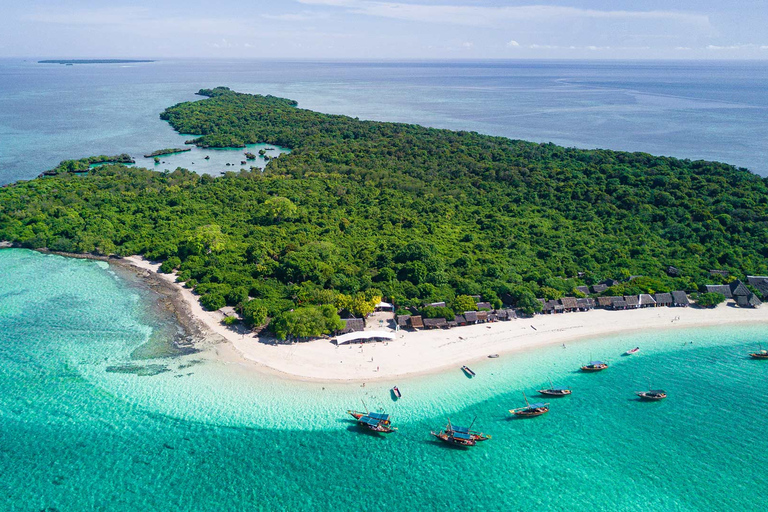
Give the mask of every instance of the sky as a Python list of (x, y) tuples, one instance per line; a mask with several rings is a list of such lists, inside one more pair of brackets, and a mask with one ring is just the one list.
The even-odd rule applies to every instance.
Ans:
[(347, 59), (768, 59), (768, 0), (384, 0), (222, 0), (199, 2), (192, 0), (115, 0), (109, 1), (67, 0), (0, 1), (0, 57), (84, 58), (212, 58)]

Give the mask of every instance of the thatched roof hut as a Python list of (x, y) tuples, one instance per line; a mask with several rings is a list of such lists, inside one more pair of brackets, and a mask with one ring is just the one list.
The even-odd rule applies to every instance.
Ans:
[(671, 293), (673, 301), (673, 305), (679, 307), (687, 307), (690, 303), (687, 294), (683, 291), (673, 291)]
[(654, 296), (657, 306), (673, 306), (673, 301), (671, 293), (665, 292), (657, 293)]

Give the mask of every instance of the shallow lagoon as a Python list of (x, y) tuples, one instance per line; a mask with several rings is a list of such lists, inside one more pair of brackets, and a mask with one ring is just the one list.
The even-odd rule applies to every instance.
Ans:
[[(9, 510), (56, 508), (60, 510), (215, 510), (247, 508), (317, 510), (388, 508), (394, 510), (450, 508), (521, 509), (535, 506), (555, 510), (760, 510), (768, 495), (761, 483), (768, 475), (768, 454), (754, 448), (766, 425), (768, 364), (744, 356), (768, 338), (763, 327), (665, 331), (551, 347), (472, 364), (478, 376), (469, 380), (459, 370), (397, 381), (404, 398), (394, 403), (387, 388), (396, 383), (324, 384), (283, 380), (254, 371), (248, 365), (217, 362), (202, 354), (169, 355), (168, 342), (177, 328), (157, 306), (158, 297), (129, 274), (99, 262), (68, 259), (21, 250), (1, 250), (0, 255), (0, 448), (0, 509)], [(531, 420), (510, 420), (507, 410), (521, 404), (523, 389), (530, 395), (549, 378), (574, 390), (573, 397), (553, 400), (550, 414)], [(471, 423), (494, 438), (470, 451), (453, 450), (431, 441), (428, 432), (443, 425), (449, 416), (456, 423)], [(343, 414), (363, 401), (392, 413), (400, 431), (385, 438), (360, 433)], [(666, 389), (671, 397), (660, 403), (637, 403), (632, 392), (648, 387), (649, 378), (653, 386)], [(574, 371), (592, 356), (609, 361), (610, 369), (594, 376)], [(126, 363), (165, 371), (142, 374), (107, 371)], [(639, 355), (621, 358), (621, 352), (637, 344), (643, 348)], [(152, 359), (134, 359), (138, 347)]]

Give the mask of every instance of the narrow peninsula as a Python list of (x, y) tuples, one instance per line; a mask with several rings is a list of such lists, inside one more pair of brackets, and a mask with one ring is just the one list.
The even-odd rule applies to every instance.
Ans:
[(146, 63), (157, 62), (153, 60), (110, 59), (65, 59), (63, 60), (41, 60), (37, 63), (49, 64), (47, 63), (56, 64), (68, 65), (83, 64), (118, 64), (141, 63)]

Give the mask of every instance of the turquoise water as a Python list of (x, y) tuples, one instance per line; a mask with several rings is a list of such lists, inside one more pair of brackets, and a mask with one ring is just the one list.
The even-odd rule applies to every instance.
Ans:
[[(178, 333), (175, 325), (162, 311), (162, 297), (138, 284), (132, 275), (101, 262), (69, 259), (22, 250), (1, 250), (0, 263), (0, 509), (5, 510), (317, 510), (429, 510), (462, 508), (492, 510), (763, 510), (767, 497), (768, 455), (762, 448), (768, 405), (768, 363), (746, 359), (745, 354), (768, 340), (764, 327), (662, 331), (555, 346), (472, 364), (478, 377), (468, 380), (460, 371), (397, 381), (404, 398), (394, 403), (387, 392), (392, 383), (358, 385), (291, 382), (254, 372), (248, 365), (219, 363), (204, 352), (186, 353), (169, 342)], [(548, 378), (574, 389), (572, 397), (551, 400), (551, 413), (533, 420), (511, 420), (506, 410), (521, 405), (523, 390), (531, 396)], [(468, 452), (432, 443), (427, 431), (443, 426), (448, 415), (456, 423), (470, 423), (494, 438)], [(400, 431), (384, 438), (359, 432), (343, 413), (363, 401), (391, 412)], [(647, 388), (649, 378), (653, 387), (665, 388), (671, 397), (660, 403), (639, 403), (632, 392)], [(590, 376), (573, 371), (591, 356), (609, 361), (610, 370)], [(637, 356), (621, 357), (623, 351), (638, 344), (643, 349)]]

